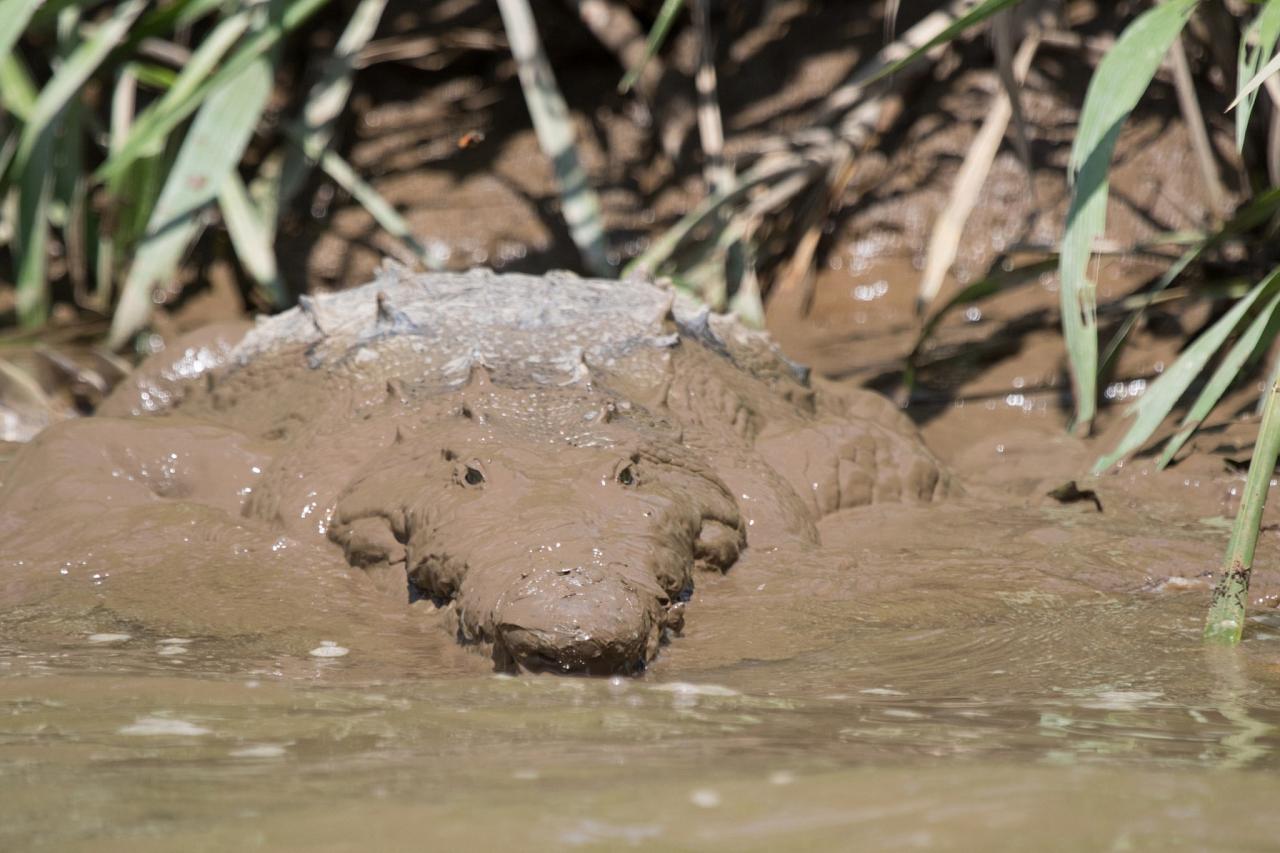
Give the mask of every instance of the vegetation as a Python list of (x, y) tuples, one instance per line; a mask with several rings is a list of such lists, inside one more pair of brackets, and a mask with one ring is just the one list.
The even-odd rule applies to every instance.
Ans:
[[(1233, 385), (1256, 372), (1280, 333), (1280, 261), (1274, 240), (1280, 207), (1280, 0), (1177, 0), (1129, 4), (1132, 15), (1096, 67), (1075, 132), (1069, 168), (1072, 195), (1066, 226), (1053, 257), (993, 274), (935, 305), (944, 275), (955, 259), (963, 228), (1009, 128), (1020, 155), (1029, 162), (1021, 88), (1042, 41), (1057, 29), (1053, 3), (1036, 0), (950, 0), (897, 36), (824, 100), (821, 122), (784, 137), (750, 160), (727, 163), (716, 88), (710, 0), (665, 0), (646, 35), (629, 8), (609, 0), (579, 0), (567, 3), (628, 68), (619, 89), (652, 92), (664, 42), (686, 8), (701, 50), (694, 94), (706, 192), (701, 202), (628, 263), (622, 274), (666, 275), (710, 302), (761, 323), (766, 295), (809, 304), (811, 271), (828, 213), (841, 204), (860, 157), (876, 142), (888, 99), (977, 32), (989, 32), (1002, 87), (960, 170), (949, 200), (935, 224), (918, 293), (922, 332), (904, 371), (908, 384), (933, 331), (950, 310), (988, 297), (1056, 264), (1078, 435), (1092, 430), (1100, 382), (1142, 314), (1194, 265), (1225, 258), (1226, 247), (1246, 245), (1245, 262), (1234, 262), (1214, 319), (1131, 407), (1132, 427), (1094, 469), (1099, 474), (1145, 447), (1179, 404), (1186, 405), (1176, 433), (1165, 442), (1155, 464), (1168, 466)], [(387, 0), (361, 0), (344, 8), (334, 49), (298, 76), (310, 85), (278, 122), (271, 105), (283, 66), (305, 51), (293, 48), (327, 0), (178, 0), (151, 5), (142, 0), (0, 0), (0, 237), (12, 262), (17, 323), (34, 330), (47, 322), (55, 296), (49, 260), (57, 256), (80, 308), (110, 318), (108, 345), (119, 349), (145, 328), (158, 295), (174, 286), (190, 247), (207, 235), (216, 215), (265, 308), (292, 302), (274, 247), (279, 222), (316, 166), (356, 199), (413, 259), (428, 267), (435, 262), (393, 207), (353, 170), (333, 144), (337, 119), (347, 108), (359, 55), (377, 31)], [(1088, 275), (1097, 242), (1105, 233), (1112, 153), (1123, 124), (1162, 68), (1172, 79), (1217, 222), (1200, 233), (1166, 236), (1181, 255), (1140, 297), (1114, 339), (1099, 348), (1095, 284)], [(598, 201), (577, 153), (574, 130), (527, 0), (499, 0), (499, 9), (539, 141), (555, 168), (565, 221), (587, 270), (614, 275)], [(1197, 88), (1231, 87), (1237, 152), (1251, 168), (1237, 209), (1229, 210)], [(1261, 507), (1247, 501), (1233, 537), (1229, 578), (1245, 583)], [(1270, 403), (1253, 468), (1273, 469), (1279, 421)], [(1231, 63), (1212, 51), (1194, 67), (1184, 45), (1191, 38), (1231, 48)], [(896, 3), (887, 3), (886, 29), (894, 31)], [(1280, 362), (1266, 368), (1274, 390)]]

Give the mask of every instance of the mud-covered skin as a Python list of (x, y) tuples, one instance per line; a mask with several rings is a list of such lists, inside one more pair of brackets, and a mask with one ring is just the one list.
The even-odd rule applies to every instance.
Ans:
[[(413, 275), (391, 270), (370, 286), (327, 296), (259, 324), (232, 352), (227, 364), (169, 392), (166, 405), (127, 388), (105, 408), (138, 416), (153, 410), (210, 423), (264, 456), (239, 513), (297, 541), (327, 542), (389, 594), (455, 610), (459, 639), (489, 649), (498, 665), (597, 673), (637, 671), (655, 655), (663, 638), (679, 632), (700, 569), (725, 572), (745, 549), (818, 545), (815, 522), (828, 512), (878, 501), (929, 501), (945, 489), (945, 477), (906, 419), (874, 394), (815, 388), (803, 372), (781, 358), (767, 338), (648, 283), (588, 281), (569, 276)], [(112, 420), (113, 442), (130, 421)]]

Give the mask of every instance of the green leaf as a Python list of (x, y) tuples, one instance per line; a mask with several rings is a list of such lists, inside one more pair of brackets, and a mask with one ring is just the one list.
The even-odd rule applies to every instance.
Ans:
[[(208, 74), (221, 55), (243, 32), (243, 22), (238, 19), (247, 9), (224, 20), (198, 49), (169, 92), (140, 116), (119, 151), (108, 159), (94, 174), (97, 179), (106, 180), (119, 175), (128, 162), (159, 150), (165, 137), (216, 91), (227, 85), (290, 32), (300, 26), (329, 0), (290, 0), (281, 12), (273, 14), (267, 25), (254, 31), (234, 54), (214, 73)], [(219, 41), (213, 46), (208, 45), (217, 35)], [(208, 55), (201, 57), (207, 45), (210, 49)]]
[(639, 63), (627, 72), (618, 85), (618, 93), (623, 94), (629, 92), (641, 75), (648, 63), (660, 50), (681, 7), (685, 0), (665, 0), (646, 39), (645, 52)]
[(24, 64), (15, 51), (0, 57), (0, 105), (23, 122), (27, 121), (34, 106), (38, 93)]
[(53, 190), (52, 160), (56, 125), (47, 123), (44, 130), (36, 140), (18, 177), (17, 191), (18, 199), (17, 225), (12, 248), (16, 263), (16, 305), (19, 322), (25, 327), (41, 326), (47, 318), (50, 300), (47, 272), (48, 232), (48, 212)]
[(305, 154), (319, 165), (324, 172), (363, 206), (379, 225), (402, 244), (429, 269), (440, 269), (440, 264), (414, 236), (408, 224), (385, 198), (359, 176), (351, 166), (334, 151), (319, 148), (313, 140), (309, 142), (296, 129), (286, 128), (286, 132), (295, 143), (303, 146)]
[(110, 17), (76, 48), (42, 89), (30, 111), (12, 166), (19, 172), (24, 171), (26, 162), (45, 130), (72, 97), (78, 94), (83, 85), (127, 34), (132, 23), (145, 7), (147, 0), (126, 0), (115, 8)]
[(0, 57), (9, 55), (32, 17), (44, 0), (0, 0)]
[(1256, 285), (1227, 312), (1197, 338), (1159, 378), (1153, 382), (1144, 395), (1130, 406), (1126, 414), (1136, 415), (1134, 422), (1114, 450), (1098, 460), (1092, 471), (1098, 475), (1137, 449), (1148, 440), (1212, 357), (1235, 330), (1255, 302), (1264, 294), (1270, 295), (1280, 277), (1280, 269), (1276, 269)]
[(864, 85), (868, 85), (896, 73), (919, 59), (935, 47), (952, 41), (969, 29), (1004, 10), (1019, 4), (1023, 0), (985, 0), (958, 18), (936, 36), (901, 59), (889, 64), (866, 80)]
[(262, 293), (272, 307), (279, 309), (288, 306), (292, 301), (285, 285), (279, 274), (272, 238), (274, 229), (268, 227), (250, 199), (240, 175), (233, 168), (224, 180), (218, 202), (236, 254), (244, 268), (254, 279)]
[(1089, 431), (1096, 409), (1097, 364), (1096, 303), (1095, 284), (1086, 276), (1094, 240), (1105, 231), (1108, 194), (1108, 173), (1114, 147), (1123, 123), (1149, 85), (1170, 45), (1181, 31), (1198, 0), (1167, 0), (1139, 16), (1129, 25), (1099, 65), (1090, 82), (1073, 145), (1069, 167), (1072, 195), (1059, 263), (1061, 315), (1076, 403), (1076, 430)]
[(186, 249), (202, 227), (199, 215), (219, 194), (226, 176), (236, 167), (268, 101), (274, 79), (274, 63), (270, 57), (259, 55), (224, 85), (208, 95), (192, 123), (150, 217), (147, 230), (139, 244), (112, 321), (108, 344), (114, 348), (122, 345), (147, 323), (153, 304), (152, 295), (156, 288), (169, 284)]
[[(318, 78), (310, 90), (300, 120), (300, 129), (306, 140), (306, 148), (325, 149), (332, 139), (335, 123), (346, 107), (353, 84), (355, 58), (375, 34), (388, 0), (361, 0), (348, 22), (333, 51), (325, 59)], [(289, 145), (279, 175), (272, 201), (276, 211), (284, 207), (302, 186), (314, 161), (303, 154), (303, 146)], [(274, 230), (275, 215), (264, 218), (264, 225)]]
[(1156, 463), (1158, 468), (1165, 468), (1213, 409), (1231, 384), (1238, 378), (1247, 359), (1256, 352), (1269, 328), (1274, 336), (1273, 318), (1280, 301), (1280, 292), (1273, 296), (1256, 316), (1219, 364), (1191, 408), (1183, 418), (1177, 434), (1170, 438)]
[(1251, 79), (1255, 77), (1261, 65), (1270, 60), (1280, 35), (1280, 0), (1267, 0), (1244, 34), (1239, 46), (1237, 77), (1238, 94), (1236, 98), (1239, 108), (1235, 113), (1237, 150), (1243, 150), (1245, 136), (1257, 95), (1256, 89), (1244, 95), (1243, 89)]

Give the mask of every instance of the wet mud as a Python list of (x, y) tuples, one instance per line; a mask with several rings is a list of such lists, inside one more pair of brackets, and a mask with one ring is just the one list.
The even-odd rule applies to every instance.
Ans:
[[(1065, 435), (1066, 412), (1053, 393), (963, 398), (917, 415), (919, 432), (882, 399), (813, 377), (804, 384), (789, 364), (719, 325), (734, 360), (703, 344), (706, 329), (660, 297), (609, 336), (556, 334), (558, 358), (539, 362), (539, 382), (519, 381), (537, 337), (438, 339), (429, 371), (421, 353), (386, 344), (430, 338), (379, 333), (377, 296), (364, 293), (356, 311), (331, 302), (230, 346), (258, 354), (247, 363), (201, 356), (199, 375), (177, 377), (188, 350), (174, 347), (107, 402), (104, 415), (50, 428), (5, 468), (0, 630), (0, 783), (15, 814), (0, 830), (7, 845), (72, 849), (354, 849), (452, 840), (543, 849), (771, 849), (792, 844), (1008, 849), (1044, 846), (1267, 847), (1270, 827), (1223, 805), (1224, 791), (1260, 816), (1277, 792), (1266, 771), (1280, 768), (1280, 673), (1275, 652), (1276, 530), (1263, 531), (1249, 636), (1240, 652), (1214, 656), (1198, 642), (1205, 604), (1244, 474), (1226, 462), (1248, 448), (1248, 428), (1221, 429), (1173, 469), (1158, 473), (1142, 458), (1103, 478), (1080, 478), (1109, 436), (1083, 441)], [(624, 642), (587, 648), (572, 634), (503, 639), (525, 616), (491, 617), (527, 584), (538, 616), (569, 582), (614, 598), (557, 611)], [(547, 648), (588, 672), (592, 661), (646, 659), (643, 676), (493, 675), (498, 647), (540, 669)], [(841, 463), (867, 434), (888, 442), (874, 477), (839, 477)], [(294, 340), (292, 368), (266, 367), (263, 333)], [(913, 460), (942, 473), (927, 500), (910, 500)], [(1072, 478), (1101, 501), (1061, 502), (1049, 494)], [(635, 499), (659, 522), (636, 528)], [(492, 488), (475, 498), (469, 466)], [(526, 570), (506, 574), (516, 546)], [(823, 489), (795, 486), (824, 471)], [(834, 432), (822, 409), (842, 406)], [(598, 565), (582, 547), (606, 545)]]
[[(198, 601), (202, 615), (237, 609), (236, 624), (326, 620), (377, 593), (399, 620), (438, 623), (505, 669), (607, 674), (640, 672), (681, 633), (701, 585), (730, 570), (746, 553), (794, 551), (808, 562), (827, 562), (816, 523), (844, 509), (887, 503), (928, 503), (950, 491), (950, 476), (920, 441), (911, 422), (873, 393), (816, 386), (765, 337), (659, 286), (486, 274), (418, 276), (391, 269), (372, 285), (313, 301), (261, 324), (232, 346), (224, 329), (205, 332), (144, 367), (89, 419), (56, 425), (16, 455), (0, 493), (0, 521), (10, 538), (5, 577), (7, 605), (101, 612), (163, 632), (194, 628), (173, 622), (172, 597)], [(199, 632), (224, 633), (215, 620)], [(74, 541), (51, 532), (74, 529)]]

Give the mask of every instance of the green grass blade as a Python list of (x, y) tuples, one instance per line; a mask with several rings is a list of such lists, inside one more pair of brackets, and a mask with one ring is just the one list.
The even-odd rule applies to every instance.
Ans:
[[(288, 33), (300, 26), (329, 0), (290, 0), (278, 14), (272, 16), (267, 25), (253, 32), (216, 72), (180, 88), (178, 84), (159, 102), (140, 116), (129, 137), (118, 152), (106, 161), (95, 174), (96, 179), (103, 180), (119, 175), (128, 162), (158, 149), (167, 135), (198, 108), (214, 92), (225, 86), (272, 48)], [(179, 84), (183, 82), (190, 65), (179, 76)]]
[(1267, 392), (1264, 412), (1248, 473), (1242, 502), (1234, 523), (1221, 577), (1214, 591), (1204, 631), (1205, 641), (1235, 645), (1241, 641), (1246, 615), (1246, 605), (1253, 560), (1263, 512), (1280, 449), (1280, 384), (1273, 383)]
[(233, 168), (223, 180), (218, 202), (236, 254), (244, 268), (254, 279), (269, 304), (278, 309), (288, 306), (292, 301), (284, 282), (279, 275), (272, 239), (274, 229), (268, 228), (252, 202), (239, 174)]
[(674, 225), (662, 233), (645, 252), (633, 259), (623, 270), (624, 277), (653, 275), (665, 264), (690, 234), (701, 225), (720, 213), (723, 209), (745, 197), (758, 185), (781, 180), (811, 168), (810, 164), (789, 162), (785, 164), (760, 164), (742, 174), (735, 185), (709, 195)]
[(1155, 285), (1146, 293), (1144, 302), (1128, 316), (1113, 336), (1102, 356), (1100, 372), (1105, 373), (1111, 365), (1125, 338), (1147, 309), (1158, 297), (1184, 270), (1207, 250), (1216, 247), (1226, 240), (1250, 231), (1272, 218), (1280, 207), (1280, 187), (1274, 187), (1257, 196), (1234, 214), (1231, 218), (1216, 231), (1206, 236), (1200, 236), (1193, 240), (1187, 249), (1162, 275)]
[(0, 57), (0, 106), (24, 122), (27, 121), (34, 106), (38, 93), (26, 68), (17, 53), (11, 52)]
[(1169, 0), (1141, 14), (1127, 27), (1096, 69), (1088, 87), (1070, 159), (1069, 174), (1072, 180), (1072, 195), (1059, 263), (1061, 314), (1076, 405), (1075, 429), (1088, 433), (1096, 410), (1097, 368), (1096, 300), (1095, 285), (1086, 275), (1094, 240), (1105, 231), (1108, 193), (1108, 173), (1114, 147), (1123, 123), (1149, 85), (1170, 45), (1181, 31), (1198, 0)]
[[(1280, 0), (1267, 0), (1240, 41), (1237, 72), (1237, 86), (1242, 87), (1256, 75), (1261, 65), (1271, 58), (1280, 35)], [(1256, 90), (1246, 95), (1236, 95), (1239, 106), (1235, 116), (1237, 149), (1242, 152), (1248, 126), (1257, 96)]]
[(11, 51), (21, 36), (33, 15), (42, 4), (43, 0), (0, 0), (0, 56), (7, 56)]
[(607, 256), (599, 200), (587, 177), (577, 151), (572, 121), (542, 46), (528, 0), (498, 0), (498, 4), (527, 105), (541, 149), (552, 163), (562, 202), (562, 215), (587, 268), (595, 274), (613, 277), (615, 271)]
[(126, 37), (130, 26), (145, 7), (147, 0), (126, 0), (115, 8), (110, 17), (76, 48), (41, 90), (28, 116), (14, 161), (14, 168), (22, 172), (28, 158), (44, 131), (69, 101), (79, 93), (85, 83), (111, 52)]
[(274, 64), (270, 56), (260, 56), (229, 80), (228, 84), (209, 93), (188, 131), (149, 220), (147, 230), (139, 244), (121, 294), (109, 335), (109, 346), (118, 348), (147, 323), (153, 304), (152, 295), (157, 287), (169, 284), (187, 246), (201, 227), (199, 213), (218, 196), (226, 176), (236, 167), (265, 108), (274, 81)]
[(295, 143), (304, 147), (304, 153), (319, 165), (326, 174), (363, 206), (379, 225), (402, 244), (428, 269), (440, 269), (440, 264), (414, 236), (408, 224), (388, 201), (369, 184), (361, 178), (349, 164), (334, 151), (320, 148), (309, 142), (296, 130), (287, 128), (286, 132)]
[[(163, 147), (168, 131), (159, 132), (160, 117), (173, 112), (188, 99), (206, 82), (222, 58), (241, 38), (250, 26), (251, 18), (248, 10), (243, 10), (223, 19), (202, 41), (178, 76), (162, 97), (132, 122), (125, 138), (112, 138), (112, 149), (106, 162), (100, 167), (95, 176), (110, 182), (123, 174), (125, 168), (138, 157), (151, 156)], [(135, 76), (139, 69), (134, 65)]]
[(1197, 338), (1159, 378), (1153, 382), (1144, 395), (1130, 407), (1127, 413), (1136, 415), (1134, 422), (1114, 450), (1098, 460), (1093, 469), (1094, 475), (1099, 474), (1143, 445), (1165, 418), (1212, 357), (1222, 346), (1257, 300), (1274, 287), (1278, 274), (1274, 272), (1256, 285), (1227, 312)]
[(1280, 302), (1280, 294), (1275, 294), (1255, 317), (1216, 368), (1195, 402), (1181, 422), (1178, 433), (1170, 438), (1156, 463), (1158, 468), (1165, 468), (1217, 404), (1232, 382), (1238, 378), (1246, 361), (1263, 342), (1264, 335), (1271, 326), (1276, 309)]
[(961, 16), (930, 40), (907, 55), (881, 69), (866, 81), (867, 85), (894, 74), (918, 60), (934, 48), (952, 41), (971, 28), (1000, 12), (1019, 4), (1023, 0), (984, 0)]
[[(362, 0), (350, 18), (333, 51), (325, 60), (317, 80), (310, 90), (301, 116), (301, 129), (307, 140), (306, 147), (312, 149), (325, 149), (332, 139), (335, 123), (346, 107), (353, 83), (355, 58), (375, 34), (388, 0)], [(304, 155), (302, 146), (289, 145), (279, 174), (278, 186), (272, 195), (276, 212), (284, 207), (300, 189), (314, 161)], [(264, 225), (274, 229), (275, 218), (274, 214), (264, 218)]]
[(1248, 81), (1241, 84), (1235, 99), (1228, 106), (1229, 110), (1238, 106), (1245, 98), (1256, 97), (1256, 90), (1264, 84), (1268, 78), (1280, 71), (1280, 54), (1276, 54)]
[(644, 54), (641, 60), (625, 74), (618, 86), (618, 93), (623, 94), (628, 93), (643, 73), (649, 61), (657, 54), (665, 40), (684, 0), (665, 0), (647, 37)]
[(50, 301), (47, 277), (48, 213), (53, 190), (52, 156), (56, 126), (47, 124), (36, 141), (18, 178), (17, 188), (18, 202), (17, 226), (12, 248), (16, 262), (16, 307), (20, 325), (31, 327), (42, 325), (47, 319)]

